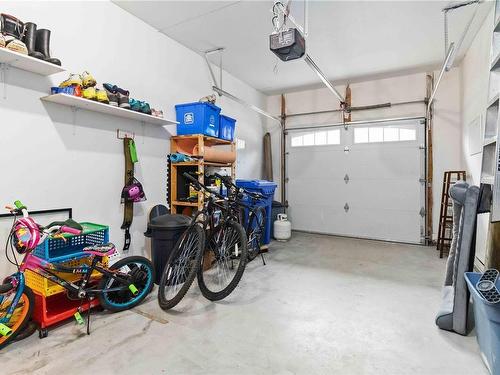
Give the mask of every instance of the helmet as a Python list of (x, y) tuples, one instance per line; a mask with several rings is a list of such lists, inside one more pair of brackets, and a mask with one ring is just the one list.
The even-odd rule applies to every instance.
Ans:
[(32, 218), (26, 217), (17, 220), (14, 226), (11, 239), (12, 243), (18, 252), (19, 254), (23, 254), (36, 248), (39, 242), (41, 237), (40, 230), (38, 226)]
[(124, 187), (122, 191), (121, 199), (122, 203), (129, 202), (140, 202), (146, 200), (145, 194), (142, 185), (138, 180), (134, 178), (131, 183)]

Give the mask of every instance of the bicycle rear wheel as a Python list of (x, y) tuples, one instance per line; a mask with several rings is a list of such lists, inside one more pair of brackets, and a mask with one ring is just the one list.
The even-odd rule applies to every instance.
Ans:
[(264, 208), (259, 206), (254, 211), (250, 213), (249, 221), (247, 226), (248, 248), (248, 257), (249, 261), (253, 260), (257, 257), (260, 252), (260, 248), (262, 243), (265, 231), (266, 225), (266, 212)]
[(204, 260), (203, 264), (209, 266), (209, 268), (198, 272), (198, 284), (203, 295), (208, 299), (212, 301), (220, 300), (228, 296), (237, 286), (244, 272), (248, 256), (247, 247), (247, 238), (244, 229), (241, 224), (232, 221), (228, 221), (221, 225), (211, 237), (207, 244), (207, 248), (204, 254)]
[(106, 275), (103, 276), (97, 287), (104, 291), (98, 295), (99, 302), (103, 308), (116, 312), (133, 308), (144, 300), (151, 291), (154, 283), (154, 270), (152, 264), (148, 259), (141, 256), (131, 256), (120, 260), (112, 265), (109, 270), (118, 270), (130, 284), (127, 285)]
[(177, 305), (182, 299), (189, 289), (194, 280), (200, 266), (205, 241), (204, 230), (199, 224), (195, 224), (186, 230), (178, 241), (172, 252), (162, 273), (159, 286), (158, 295), (158, 299), (160, 307), (165, 310), (170, 309)]
[[(34, 297), (32, 292), (28, 287), (24, 286), (23, 293), (11, 317), (6, 325), (12, 330), (10, 335), (4, 336), (0, 335), (0, 350), (14, 340), (23, 330), (28, 323), (34, 307)], [(0, 319), (4, 318), (13, 301), (15, 295), (15, 291), (9, 295), (4, 297), (0, 304)]]

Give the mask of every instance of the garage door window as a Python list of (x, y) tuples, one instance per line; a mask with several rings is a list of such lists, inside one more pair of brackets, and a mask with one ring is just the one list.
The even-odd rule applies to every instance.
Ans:
[(354, 144), (365, 143), (395, 142), (408, 141), (416, 141), (416, 131), (415, 127), (411, 126), (406, 126), (402, 127), (376, 127), (354, 128)]
[(326, 145), (340, 145), (340, 132), (339, 128), (334, 130), (322, 131), (303, 133), (292, 136), (291, 141), (291, 146), (294, 147), (321, 146)]

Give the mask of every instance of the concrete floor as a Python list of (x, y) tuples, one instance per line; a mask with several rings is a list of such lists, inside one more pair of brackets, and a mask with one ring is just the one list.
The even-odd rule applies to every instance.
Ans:
[(202, 298), (196, 284), (176, 311), (164, 312), (157, 305), (155, 293), (148, 297), (148, 301), (134, 310), (117, 314), (99, 313), (93, 317), (91, 337), (84, 334), (84, 328), (72, 322), (51, 330), (48, 338), (41, 340), (36, 335), (7, 347), (0, 354), (0, 374), (170, 374), (454, 374), (488, 374), (479, 356), (475, 336), (464, 337), (436, 329), (434, 315), (439, 305), (444, 263), (431, 248), (296, 233), (289, 243), (273, 243), (266, 267), (258, 260), (249, 265), (240, 285), (232, 295), (222, 302), (212, 303)]

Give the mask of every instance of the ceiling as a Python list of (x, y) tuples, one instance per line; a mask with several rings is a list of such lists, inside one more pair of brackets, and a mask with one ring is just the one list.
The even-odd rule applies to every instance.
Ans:
[[(444, 28), (442, 8), (451, 2), (444, 1), (309, 1), (309, 35), (307, 41), (307, 51), (324, 73), (334, 82), (364, 80), (440, 67), (444, 53)], [(273, 0), (265, 1), (115, 1), (116, 4), (178, 42), (199, 53), (217, 47), (224, 47), (223, 58), (224, 69), (253, 87), (267, 94), (272, 94), (300, 89), (321, 86), (318, 77), (303, 61), (280, 62), (269, 50), (268, 37), (272, 30), (271, 19)], [(474, 10), (475, 5), (461, 8), (449, 14), (449, 41), (457, 41)], [(480, 4), (476, 17), (462, 46), (457, 61), (462, 57), (492, 6), (492, 1)], [(302, 2), (294, 0), (292, 13), (298, 21), (303, 21)], [(218, 62), (218, 56), (212, 56), (213, 62)]]

